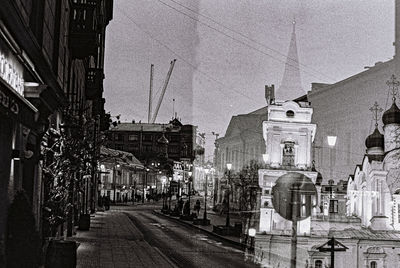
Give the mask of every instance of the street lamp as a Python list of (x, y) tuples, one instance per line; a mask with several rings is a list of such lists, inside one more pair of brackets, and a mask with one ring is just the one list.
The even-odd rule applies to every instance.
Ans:
[[(142, 187), (143, 191), (142, 198), (142, 203), (144, 203), (145, 195), (145, 190), (146, 192), (147, 190), (147, 179), (148, 173), (150, 169), (148, 168), (146, 168), (145, 171), (145, 177), (143, 179)], [(145, 184), (146, 185), (146, 191), (145, 189)]]
[(189, 171), (188, 174), (189, 175), (188, 182), (188, 192), (189, 208), (189, 216), (190, 214), (190, 205), (191, 189), (191, 181), (192, 171)]
[(205, 183), (205, 187), (204, 202), (204, 207), (203, 224), (206, 225), (207, 223), (207, 195), (208, 193), (207, 194), (208, 179), (207, 181), (208, 177), (209, 169), (207, 168), (204, 169), (205, 173), (205, 179), (206, 179)]
[(266, 153), (262, 155), (264, 163), (265, 163), (266, 166), (267, 164), (269, 159), (269, 155)]
[(256, 234), (256, 229), (254, 228), (249, 228), (248, 233), (249, 238), (250, 236), (250, 245), (249, 249), (252, 250), (254, 249), (254, 238)]
[(168, 211), (172, 210), (171, 209), (171, 185), (172, 177), (170, 177), (168, 178), (169, 182), (169, 204)]
[(226, 222), (226, 226), (229, 227), (230, 225), (230, 194), (231, 189), (230, 178), (230, 173), (232, 166), (231, 162), (226, 164), (228, 171), (228, 182), (229, 190), (228, 188), (227, 207), (227, 211)]
[(116, 203), (116, 176), (117, 168), (120, 168), (120, 165), (118, 164), (114, 166), (113, 169), (113, 183), (114, 189), (113, 202)]
[(337, 138), (337, 136), (327, 136), (327, 141), (329, 146), (331, 147), (335, 146)]

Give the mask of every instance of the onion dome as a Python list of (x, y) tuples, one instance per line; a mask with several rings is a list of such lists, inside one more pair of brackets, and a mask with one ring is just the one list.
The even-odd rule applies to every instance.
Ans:
[(169, 144), (169, 142), (167, 138), (165, 137), (164, 132), (161, 137), (157, 140), (158, 143), (163, 144)]
[(384, 135), (382, 135), (378, 129), (379, 128), (375, 128), (374, 132), (366, 138), (365, 143), (365, 144), (368, 149), (371, 148), (375, 147), (384, 148)]
[(382, 117), (382, 120), (385, 126), (386, 125), (396, 123), (400, 124), (400, 110), (394, 101), (392, 105), (387, 111), (385, 111)]

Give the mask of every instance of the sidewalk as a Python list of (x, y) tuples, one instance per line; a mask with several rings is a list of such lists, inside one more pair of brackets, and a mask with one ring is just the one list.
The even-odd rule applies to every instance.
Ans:
[(89, 231), (78, 231), (76, 236), (71, 238), (79, 243), (77, 251), (77, 267), (105, 267), (109, 268), (136, 267), (175, 267), (162, 253), (155, 248), (149, 245), (144, 239), (142, 234), (122, 212), (112, 210), (104, 212), (97, 212), (91, 218), (91, 226)]

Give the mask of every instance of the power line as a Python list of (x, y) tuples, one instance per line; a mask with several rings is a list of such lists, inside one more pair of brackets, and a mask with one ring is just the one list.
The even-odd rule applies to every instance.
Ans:
[[(140, 30), (147, 35), (153, 40), (155, 41), (175, 55), (177, 57), (197, 71), (197, 72), (201, 74), (210, 80), (215, 82), (225, 88), (226, 87), (238, 94), (252, 101), (254, 101), (257, 99), (254, 99), (244, 94), (243, 93), (228, 86), (214, 78), (210, 76), (204, 72), (200, 70), (194, 65), (188, 61), (183, 57), (172, 49), (167, 45), (162, 42), (158, 39), (153, 36), (152, 34), (145, 30), (135, 21), (119, 8), (117, 7), (118, 10)], [(217, 90), (226, 95), (222, 90), (217, 88)]]
[[(244, 38), (249, 40), (254, 43), (265, 48), (274, 52), (290, 60), (299, 64), (299, 65), (309, 69), (316, 73), (317, 73), (331, 80), (335, 80), (335, 79), (319, 71), (299, 62), (298, 60), (291, 58), (277, 50), (270, 47), (244, 34), (231, 28), (226, 26), (210, 17), (202, 14), (196, 11), (191, 8), (184, 5), (174, 0), (168, 0), (200, 16), (205, 18), (222, 27), (230, 31), (239, 35)], [(163, 1), (157, 0), (161, 3)]]
[[(220, 30), (189, 15), (164, 2), (160, 0), (156, 0), (159, 2), (168, 7), (185, 16), (205, 26), (206, 27), (211, 29), (235, 41), (258, 52), (277, 61), (288, 65), (294, 68), (299, 69), (299, 67), (291, 64), (289, 62), (283, 61), (253, 46), (249, 45), (249, 44), (238, 39)], [(307, 71), (303, 70), (302, 69), (303, 73), (318, 79), (321, 78)]]

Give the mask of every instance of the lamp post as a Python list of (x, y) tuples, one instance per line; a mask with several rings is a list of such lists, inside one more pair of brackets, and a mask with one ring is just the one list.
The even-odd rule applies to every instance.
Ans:
[[(148, 173), (150, 169), (148, 168), (146, 168), (145, 171), (145, 177), (143, 179), (142, 187), (143, 191), (142, 198), (142, 203), (144, 203), (145, 197), (145, 192), (147, 189), (147, 179)], [(146, 189), (145, 187), (146, 185)]]
[(170, 177), (168, 178), (169, 182), (169, 204), (168, 211), (172, 210), (171, 209), (171, 185), (172, 177)]
[(204, 169), (205, 173), (205, 186), (204, 203), (204, 210), (203, 221), (204, 223), (202, 224), (206, 225), (207, 223), (207, 195), (208, 177), (209, 169), (207, 168)]
[(191, 181), (192, 171), (189, 171), (188, 174), (189, 175), (188, 182), (188, 192), (189, 208), (189, 216), (190, 214), (190, 203), (191, 199), (190, 201), (191, 195)]
[(114, 189), (113, 202), (116, 203), (116, 176), (117, 168), (121, 167), (120, 166), (119, 164), (115, 165), (114, 164), (113, 171), (113, 187)]
[(230, 225), (230, 193), (231, 189), (230, 178), (230, 171), (232, 167), (232, 165), (231, 163), (227, 163), (228, 177), (228, 182), (229, 190), (228, 188), (227, 207), (227, 211), (226, 222), (226, 226), (229, 227)]

